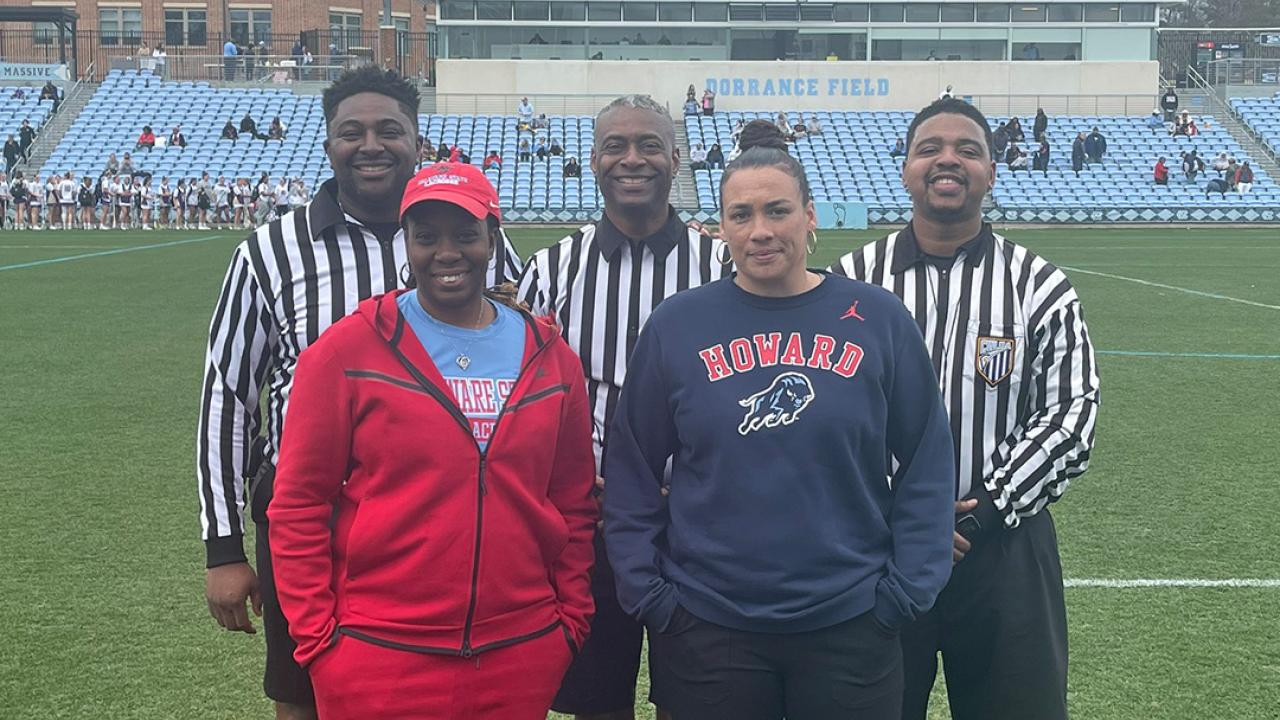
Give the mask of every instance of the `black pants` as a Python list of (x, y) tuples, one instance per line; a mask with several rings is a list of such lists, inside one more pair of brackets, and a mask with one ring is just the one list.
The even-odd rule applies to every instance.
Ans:
[[(633, 709), (635, 701), (635, 689), (639, 671), (644, 633), (644, 627), (621, 609), (616, 596), (614, 572), (608, 563), (602, 533), (597, 531), (594, 540), (596, 563), (592, 571), (591, 587), (595, 608), (590, 634), (568, 669), (552, 705), (554, 711), (567, 714), (596, 715)], [(662, 707), (661, 700), (651, 695), (650, 699)]]
[(902, 651), (897, 633), (880, 626), (870, 612), (835, 626), (805, 633), (777, 634), (743, 632), (703, 621), (680, 608), (665, 632), (650, 634), (650, 664), (656, 694), (660, 694), (675, 720), (792, 720), (899, 720), (902, 701)]
[(999, 529), (979, 539), (968, 556), (954, 568), (951, 579), (931, 611), (903, 629), (905, 692), (902, 720), (923, 720), (936, 673), (938, 651), (942, 653), (952, 719), (957, 720), (1066, 720), (1067, 666), (1068, 662), (1067, 623), (1060, 564), (1053, 520), (1046, 508), (1013, 530)]
[(300, 667), (293, 657), (296, 646), (288, 631), (288, 623), (282, 611), (277, 597), (269, 545), (269, 530), (266, 512), (273, 488), (274, 468), (268, 463), (264, 463), (256, 478), (252, 491), (251, 509), (256, 528), (256, 557), (263, 616), (262, 617), (267, 652), (263, 683), (265, 694), (274, 701), (306, 706), (314, 706), (314, 695), (308, 671)]

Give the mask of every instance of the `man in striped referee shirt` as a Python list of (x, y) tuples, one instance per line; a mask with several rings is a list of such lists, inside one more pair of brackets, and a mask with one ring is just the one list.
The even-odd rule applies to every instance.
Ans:
[[(652, 310), (663, 300), (680, 291), (718, 279), (729, 270), (717, 260), (722, 243), (684, 226), (669, 203), (670, 186), (680, 164), (673, 122), (666, 109), (648, 96), (630, 95), (616, 99), (597, 115), (590, 165), (604, 197), (604, 217), (535, 254), (526, 265), (520, 284), (520, 297), (539, 315), (554, 314), (565, 338), (582, 360), (593, 420), (593, 436), (598, 468), (607, 449), (607, 435), (626, 374), (628, 361), (640, 331)], [(590, 720), (629, 720), (633, 718), (634, 696), (644, 628), (619, 608), (612, 574), (598, 532), (592, 586), (596, 607), (591, 634), (569, 670), (552, 708)], [(650, 699), (662, 707), (657, 689)]]
[(916, 116), (908, 132), (903, 181), (913, 200), (913, 218), (906, 228), (841, 258), (831, 270), (887, 288), (900, 297), (917, 321), (930, 352), (950, 416), (958, 474), (955, 566), (950, 582), (929, 614), (902, 629), (905, 681), (904, 720), (923, 720), (942, 651), (952, 716), (956, 720), (1066, 720), (1067, 636), (1061, 569), (1049, 504), (1060, 498), (1070, 480), (1085, 472), (1092, 447), (1099, 394), (1094, 358), (1079, 299), (1063, 273), (1040, 257), (996, 234), (983, 222), (981, 204), (995, 180), (989, 125), (980, 111), (958, 98), (935, 101)]
[[(294, 646), (273, 590), (266, 518), (283, 421), (298, 355), (329, 326), (355, 309), (361, 300), (399, 287), (406, 256), (398, 219), (399, 200), (416, 167), (418, 92), (397, 75), (369, 65), (343, 74), (326, 90), (323, 103), (327, 127), (325, 146), (335, 178), (323, 185), (311, 202), (259, 228), (235, 249), (212, 318), (202, 393), (196, 456), (203, 533), (207, 554), (206, 595), (211, 614), (228, 631), (256, 632), (246, 609), (247, 598), (263, 618), (268, 650), (263, 689), (276, 703), (277, 718), (315, 718), (314, 701), (307, 672), (293, 661)], [(245, 479), (252, 479), (251, 506), (256, 528), (256, 575), (243, 550)], [(517, 277), (520, 261), (508, 245), (490, 271), (490, 285)], [(265, 424), (258, 408), (263, 386), (269, 388)]]

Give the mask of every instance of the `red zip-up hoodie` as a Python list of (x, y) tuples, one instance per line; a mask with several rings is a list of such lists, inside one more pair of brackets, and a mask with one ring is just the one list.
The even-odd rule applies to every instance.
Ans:
[(306, 666), (341, 634), (389, 647), (467, 657), (562, 629), (575, 649), (582, 646), (594, 608), (588, 578), (593, 559), (592, 537), (598, 512), (591, 494), (595, 475), (588, 408), (580, 361), (550, 325), (526, 315), (526, 342), (519, 376), (483, 453), (437, 368), (398, 310), (395, 292), (368, 299), (299, 356), (268, 518), (278, 597), (297, 645), (296, 660)]

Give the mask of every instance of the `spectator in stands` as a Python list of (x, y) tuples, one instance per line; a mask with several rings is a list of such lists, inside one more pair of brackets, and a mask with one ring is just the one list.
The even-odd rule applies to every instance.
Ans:
[(1194, 183), (1197, 175), (1205, 170), (1205, 165), (1202, 159), (1198, 155), (1198, 151), (1194, 149), (1189, 152), (1182, 153), (1182, 168), (1185, 179), (1189, 183)]
[(167, 144), (171, 147), (177, 147), (184, 148), (188, 145), (185, 136), (182, 132), (182, 127), (180, 123), (172, 128)]
[(539, 131), (548, 129), (550, 124), (548, 119), (545, 113), (540, 113), (533, 121), (531, 127), (535, 134)]
[(690, 101), (697, 102), (697, 98), (696, 89), (695, 85), (691, 83), (688, 87), (686, 93), (686, 101)]
[(1036, 142), (1043, 140), (1047, 131), (1048, 121), (1047, 116), (1042, 108), (1038, 108), (1036, 114), (1033, 124), (1033, 137)]
[(497, 150), (491, 149), (485, 157), (482, 164), (483, 171), (492, 168), (501, 168), (502, 164), (502, 160)]
[(899, 136), (889, 154), (892, 158), (905, 157), (907, 153), (905, 141), (903, 137)]
[(5, 171), (6, 175), (12, 172), (22, 154), (21, 149), (13, 134), (9, 134), (3, 149), (3, 153), (6, 164)]
[(1086, 157), (1085, 144), (1085, 136), (1083, 132), (1078, 133), (1072, 144), (1072, 153), (1071, 157), (1072, 169), (1078, 178), (1084, 166)]
[(1186, 135), (1187, 126), (1190, 122), (1189, 112), (1184, 111), (1176, 118), (1172, 135), (1176, 136), (1181, 135)]
[(224, 80), (229, 81), (233, 80), (235, 75), (235, 70), (237, 62), (236, 58), (239, 54), (239, 48), (233, 40), (229, 39), (223, 44), (224, 70)]
[(1087, 162), (1094, 163), (1098, 163), (1102, 161), (1107, 149), (1107, 142), (1105, 138), (1101, 133), (1099, 128), (1095, 126), (1092, 131), (1085, 139), (1085, 149)]
[(167, 52), (162, 44), (158, 43), (156, 47), (152, 50), (153, 66), (153, 70), (162, 78), (164, 78), (167, 61)]
[(701, 100), (703, 115), (709, 117), (714, 115), (715, 109), (715, 93), (712, 89), (708, 88), (704, 90)]
[(1010, 139), (1007, 122), (1001, 122), (993, 133), (992, 138), (992, 156), (994, 160), (999, 160), (1003, 158), (1008, 146)]
[(112, 175), (118, 174), (120, 166), (115, 154), (112, 151), (109, 155), (104, 168), (105, 173)]
[(549, 151), (550, 155), (556, 157), (563, 156), (564, 152), (564, 148), (558, 139), (553, 138), (550, 140)]
[(144, 125), (143, 129), (138, 138), (135, 147), (135, 151), (139, 149), (146, 148), (148, 151), (155, 147), (156, 139), (155, 135), (150, 125)]
[(740, 136), (744, 127), (744, 119), (738, 119), (735, 124), (731, 132), (731, 141), (735, 147), (739, 142)]
[(135, 174), (135, 168), (131, 156), (129, 152), (125, 152), (121, 161), (118, 174), (131, 177)]
[(249, 136), (255, 139), (266, 140), (267, 136), (259, 132), (255, 121), (252, 117), (250, 112), (247, 110), (240, 123), (239, 130), (240, 134)]
[(60, 102), (60, 92), (56, 85), (51, 81), (47, 81), (43, 87), (39, 99), (41, 101), (48, 99), (52, 102), (51, 112), (57, 114)]
[(1173, 87), (1169, 87), (1163, 95), (1161, 99), (1161, 106), (1164, 111), (1164, 121), (1169, 122), (1174, 120), (1175, 115), (1179, 102), (1177, 94)]
[(315, 63), (314, 57), (309, 48), (304, 47), (302, 60), (303, 72), (302, 71), (303, 80), (311, 79), (310, 66)]
[(1235, 183), (1235, 177), (1240, 171), (1240, 164), (1235, 162), (1235, 158), (1229, 158), (1226, 161), (1226, 168), (1222, 169), (1222, 177), (1226, 182), (1230, 183), (1231, 190), (1236, 190)]
[(267, 139), (281, 141), (285, 138), (285, 128), (279, 116), (273, 118), (267, 134)]
[(1165, 128), (1165, 122), (1161, 119), (1159, 110), (1154, 108), (1150, 116), (1147, 120), (1147, 127), (1151, 130), (1153, 134), (1160, 130)]
[(231, 120), (229, 119), (222, 129), (220, 138), (235, 141), (239, 138), (239, 133)]
[(26, 99), (26, 89), (22, 87), (13, 88), (13, 92), (10, 97), (11, 99), (24, 100)]
[(534, 153), (538, 160), (545, 160), (550, 156), (549, 147), (545, 138), (539, 135), (535, 140)]
[(1254, 174), (1249, 162), (1246, 159), (1239, 167), (1236, 172), (1235, 181), (1237, 191), (1242, 194), (1248, 194), (1251, 190), (1254, 179)]
[(528, 128), (532, 123), (534, 115), (534, 110), (527, 97), (523, 97), (520, 102), (516, 110), (518, 125), (518, 129), (522, 130)]
[(1011, 117), (1006, 126), (1010, 142), (1021, 143), (1026, 142), (1025, 134), (1022, 128), (1020, 120), (1016, 117)]
[(518, 146), (518, 162), (528, 162), (532, 160), (532, 153), (528, 139), (521, 139)]
[(1188, 137), (1196, 137), (1199, 133), (1199, 129), (1194, 119), (1189, 119), (1184, 128), (1184, 134)]
[(1219, 192), (1224, 200), (1226, 193), (1230, 188), (1230, 185), (1227, 180), (1220, 178), (1212, 178), (1207, 182), (1205, 196), (1207, 200), (1213, 192)]
[(451, 149), (447, 144), (442, 141), (435, 151), (435, 162), (447, 162), (451, 155)]
[(575, 156), (570, 156), (566, 161), (563, 168), (563, 174), (565, 178), (581, 178), (581, 166), (578, 160)]
[(707, 151), (701, 143), (697, 143), (690, 149), (690, 170), (703, 170), (707, 169)]
[(151, 49), (148, 43), (144, 39), (139, 46), (136, 54), (136, 58), (139, 70), (144, 71), (154, 71), (154, 67)]
[(1027, 169), (1027, 154), (1018, 146), (1017, 142), (1010, 142), (1005, 157), (1005, 162), (1011, 173)]
[(954, 97), (953, 87), (951, 84), (947, 84), (944, 91), (939, 94), (938, 99), (946, 99)]
[(1225, 152), (1221, 152), (1211, 163), (1211, 167), (1221, 178), (1226, 171), (1230, 162)]
[(24, 162), (29, 161), (30, 157), (29, 150), (34, 141), (36, 134), (35, 130), (31, 125), (29, 120), (24, 119), (19, 129), (19, 143), (22, 156)]
[(725, 159), (721, 147), (718, 143), (712, 145), (707, 154), (706, 162), (708, 169), (723, 169), (725, 165)]
[(1033, 169), (1041, 171), (1046, 178), (1050, 159), (1051, 148), (1046, 136), (1042, 136), (1038, 149), (1035, 151), (1033, 159)]
[(698, 103), (695, 98), (690, 97), (684, 102), (683, 109), (683, 115), (687, 117), (699, 115), (701, 111)]
[(823, 128), (816, 114), (811, 116), (807, 124), (807, 133), (810, 135), (823, 135)]

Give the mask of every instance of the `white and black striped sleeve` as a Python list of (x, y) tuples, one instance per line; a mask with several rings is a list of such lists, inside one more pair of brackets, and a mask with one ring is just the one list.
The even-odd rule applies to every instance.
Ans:
[(521, 276), (523, 265), (522, 261), (510, 238), (504, 230), (500, 230), (502, 245), (496, 249), (495, 257), (490, 264), (488, 283), (488, 287), (495, 287), (507, 282), (517, 282)]
[(245, 560), (242, 540), (244, 533), (245, 477), (249, 472), (252, 439), (257, 437), (261, 422), (259, 395), (270, 369), (278, 336), (270, 303), (259, 284), (244, 243), (233, 254), (211, 321), (206, 357), (198, 432), (196, 461), (203, 535), (206, 545), (208, 567)]
[(528, 307), (531, 313), (536, 317), (544, 317), (555, 313), (554, 304), (549, 292), (548, 273), (542, 266), (547, 265), (545, 257), (550, 250), (533, 254), (525, 265), (519, 277), (517, 299)]
[(1032, 386), (1029, 393), (1029, 416), (1007, 437), (998, 443), (993, 457), (994, 471), (985, 482), (1008, 527), (1016, 527), (1022, 518), (1034, 515), (1065, 492), (1070, 480), (1086, 472), (1093, 444), (1099, 396), (1095, 357), (1079, 300), (1060, 271), (1054, 271), (1059, 280), (1048, 292), (1062, 294), (1057, 297), (1038, 297), (1039, 307), (1047, 309), (1039, 323), (1034, 321), (1034, 354), (1031, 361)]

